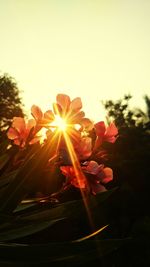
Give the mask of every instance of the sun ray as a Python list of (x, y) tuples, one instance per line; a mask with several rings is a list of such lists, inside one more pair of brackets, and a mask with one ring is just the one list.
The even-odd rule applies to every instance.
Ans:
[(68, 136), (67, 132), (63, 132), (64, 137), (65, 141), (68, 151), (72, 164), (74, 168), (75, 174), (76, 175), (80, 190), (85, 207), (85, 209), (86, 209), (90, 224), (93, 230), (94, 228), (94, 226), (91, 214), (88, 203), (86, 195), (83, 189), (82, 188), (81, 180), (85, 181), (86, 184), (86, 178), (84, 174), (80, 165), (80, 163), (77, 156), (71, 141), (69, 135)]

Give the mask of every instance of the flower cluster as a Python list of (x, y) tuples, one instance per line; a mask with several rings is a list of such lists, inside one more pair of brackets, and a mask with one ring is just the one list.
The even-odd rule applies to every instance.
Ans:
[[(79, 97), (76, 98), (71, 101), (70, 96), (63, 94), (58, 94), (56, 98), (56, 103), (53, 104), (53, 109), (43, 112), (38, 106), (34, 105), (31, 108), (31, 113), (33, 118), (27, 121), (23, 118), (19, 117), (13, 117), (12, 126), (8, 129), (7, 136), (18, 149), (24, 151), (32, 145), (38, 144), (42, 147), (48, 143), (52, 145), (55, 140), (56, 146), (53, 155), (58, 159), (57, 164), (65, 178), (62, 187), (65, 188), (69, 185), (73, 186), (94, 194), (106, 190), (105, 185), (113, 179), (113, 172), (111, 168), (105, 167), (101, 160), (98, 162), (95, 161), (96, 155), (99, 155), (99, 160), (102, 156), (100, 152), (103, 142), (107, 142), (114, 143), (118, 135), (118, 131), (114, 123), (107, 125), (102, 121), (95, 123), (88, 118), (85, 117), (85, 114), (82, 110), (82, 103)], [(49, 159), (49, 163), (52, 158), (52, 154)], [(44, 138), (42, 137), (44, 132)]]

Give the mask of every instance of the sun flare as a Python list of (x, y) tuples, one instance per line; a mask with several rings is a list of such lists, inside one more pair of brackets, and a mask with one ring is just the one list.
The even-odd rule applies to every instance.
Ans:
[(52, 124), (53, 124), (54, 127), (58, 127), (56, 128), (60, 131), (66, 131), (67, 127), (67, 121), (66, 123), (65, 119), (61, 118), (59, 115), (55, 115), (55, 119)]

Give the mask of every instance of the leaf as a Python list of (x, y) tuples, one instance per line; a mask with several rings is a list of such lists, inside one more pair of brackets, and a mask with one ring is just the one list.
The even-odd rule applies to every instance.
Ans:
[[(50, 236), (49, 237), (49, 242), (51, 239), (59, 241), (61, 235), (61, 239), (66, 240), (71, 238), (75, 240), (76, 239), (85, 238), (92, 233), (91, 227), (89, 223), (89, 217), (91, 216), (95, 231), (96, 231), (104, 225), (109, 223), (107, 216), (105, 216), (103, 211), (102, 206), (103, 201), (111, 195), (114, 191), (107, 193), (107, 192), (99, 194), (99, 201), (93, 196), (90, 201), (88, 208), (90, 213), (88, 214), (85, 206), (82, 200), (69, 201), (61, 204), (53, 204), (49, 202), (43, 204), (38, 202), (33, 204), (23, 204), (19, 205), (17, 209), (14, 211), (14, 215), (17, 215), (28, 224), (29, 223), (33, 223), (55, 220), (63, 218), (66, 218), (65, 224), (61, 222), (55, 226), (55, 233), (53, 233), (53, 229), (49, 231)], [(45, 242), (44, 238), (42, 242)], [(67, 233), (66, 231), (67, 228)], [(52, 233), (52, 238), (51, 236)]]
[(0, 155), (6, 153), (8, 145), (10, 145), (10, 143), (8, 139), (4, 140), (1, 144), (0, 142)]
[(13, 181), (13, 178), (14, 180), (18, 172), (18, 170), (16, 170), (11, 172), (10, 172), (6, 174), (3, 174), (0, 178), (0, 189), (6, 186), (12, 181)]
[(42, 173), (45, 166), (49, 159), (50, 158), (52, 157), (55, 152), (55, 142), (53, 142), (53, 145), (48, 143), (36, 152), (36, 153), (29, 155), (29, 157), (22, 166), (16, 176), (13, 180), (7, 187), (1, 195), (0, 198), (0, 212), (5, 213), (9, 213), (13, 211), (24, 197), (26, 193), (28, 193), (33, 186), (37, 184), (37, 179)]
[(39, 197), (41, 198), (37, 198), (27, 199), (23, 200), (16, 208), (13, 212), (13, 214), (17, 215), (19, 214), (20, 216), (20, 214), (24, 215), (29, 212), (33, 211), (33, 212), (37, 211), (42, 208), (46, 209), (48, 207), (49, 209), (53, 207), (54, 207), (55, 202), (54, 204), (53, 202), (51, 207), (50, 204), (52, 203), (49, 201), (49, 197)]
[(96, 231), (84, 237), (78, 239), (72, 242), (81, 242), (85, 240), (89, 239), (96, 236), (97, 234), (101, 233), (104, 229), (108, 227), (108, 225), (106, 225)]
[(110, 239), (102, 240), (96, 239), (98, 240), (87, 240), (79, 243), (65, 242), (55, 243), (55, 242), (42, 245), (33, 245), (11, 244), (0, 244), (1, 259), (13, 262), (29, 263), (36, 264), (36, 266), (44, 266), (44, 264), (49, 263), (53, 264), (57, 262), (65, 264), (72, 264), (72, 266), (77, 266), (77, 264), (84, 264), (97, 259), (97, 260), (108, 255), (122, 246), (132, 243), (132, 239), (127, 238), (125, 239)]
[(96, 196), (92, 196), (93, 200), (96, 199), (98, 202), (99, 203), (106, 201), (109, 197), (113, 195), (118, 189), (118, 187), (116, 187), (112, 189), (107, 191), (98, 193)]
[(23, 211), (28, 210), (32, 207), (32, 208), (38, 205), (36, 204), (38, 203), (28, 203), (26, 204), (22, 204), (17, 206), (17, 207), (14, 211), (14, 213)]
[[(14, 211), (15, 214), (20, 211), (23, 210), (23, 212), (21, 216), (22, 218), (26, 218), (26, 220), (45, 220), (54, 219), (62, 217), (70, 218), (75, 219), (80, 221), (81, 219), (78, 214), (82, 214), (83, 217), (86, 216), (86, 209), (84, 205), (84, 203), (82, 199), (77, 200), (69, 201), (59, 204), (54, 204), (50, 201), (45, 202), (43, 206), (38, 201), (33, 203), (32, 208), (32, 214), (30, 211), (31, 206), (30, 202), (26, 204), (27, 205), (21, 203)], [(117, 188), (114, 188), (114, 189), (100, 193), (95, 196), (91, 196), (89, 205), (90, 204), (91, 208), (96, 205), (98, 205), (104, 202), (108, 198), (115, 192)], [(95, 208), (95, 213), (97, 213), (97, 211)], [(23, 206), (25, 205), (26, 207)]]
[(0, 158), (0, 171), (2, 169), (9, 160), (10, 157), (9, 156), (6, 152), (5, 154), (3, 154)]
[(57, 222), (64, 219), (65, 218), (62, 218), (60, 219), (48, 221), (41, 221), (34, 223), (36, 222), (32, 222), (20, 221), (19, 220), (14, 224), (12, 224), (12, 228), (10, 229), (3, 229), (3, 232), (0, 232), (0, 242), (5, 241), (9, 241), (24, 237), (34, 234), (46, 229), (47, 228), (53, 225)]

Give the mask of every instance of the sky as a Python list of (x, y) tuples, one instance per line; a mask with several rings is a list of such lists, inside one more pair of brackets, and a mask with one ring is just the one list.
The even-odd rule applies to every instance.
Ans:
[(143, 97), (146, 93), (150, 96), (150, 0), (0, 0), (0, 74), (7, 73), (15, 79), (19, 87), (22, 91), (21, 95), (27, 114), (33, 104), (40, 106), (45, 111), (50, 108), (58, 93), (64, 93), (69, 95), (72, 99), (76, 97), (81, 97), (83, 104), (83, 109), (86, 113), (86, 116), (96, 121), (103, 119), (105, 115), (101, 102), (109, 99), (116, 100), (129, 93), (133, 95), (132, 106), (144, 108), (144, 102)]

